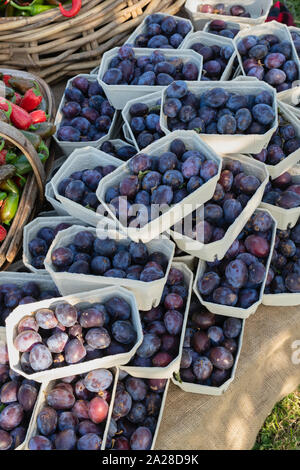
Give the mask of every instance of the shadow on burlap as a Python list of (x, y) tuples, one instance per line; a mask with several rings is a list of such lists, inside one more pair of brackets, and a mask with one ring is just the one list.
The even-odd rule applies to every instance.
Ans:
[(255, 315), (251, 316), (246, 322), (243, 345), (234, 381), (224, 395), (217, 397), (187, 393), (171, 383), (156, 445), (156, 449), (170, 450), (216, 450), (251, 449), (255, 443), (256, 437), (266, 418), (277, 401), (295, 390), (300, 383), (300, 345), (298, 356), (299, 365), (292, 364), (292, 354), (296, 352), (292, 347), (293, 342), (300, 339), (300, 307), (270, 307), (260, 306)]

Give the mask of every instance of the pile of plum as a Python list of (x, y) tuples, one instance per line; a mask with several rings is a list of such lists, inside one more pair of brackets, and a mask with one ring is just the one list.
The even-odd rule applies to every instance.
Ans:
[[(228, 160), (223, 163), (223, 168), (212, 199), (204, 204), (204, 212), (202, 207), (187, 218), (192, 217), (190, 228), (185, 218), (184, 223), (185, 235), (202, 243), (207, 244), (215, 242), (222, 239), (225, 235), (227, 230), (236, 220), (261, 184), (261, 181), (254, 175), (248, 174), (243, 171), (242, 164), (237, 160)], [(182, 221), (177, 225), (182, 229)]]
[[(128, 163), (130, 174), (121, 180), (118, 186), (109, 187), (105, 195), (105, 200), (115, 212), (117, 217), (124, 219), (129, 223), (136, 220), (141, 227), (160, 214), (156, 207), (167, 210), (169, 206), (178, 203), (191, 193), (195, 191), (218, 173), (218, 164), (212, 160), (208, 160), (204, 154), (197, 150), (187, 149), (182, 139), (173, 139), (168, 151), (163, 153), (158, 157), (140, 153), (134, 156)], [(133, 214), (136, 207), (138, 215), (134, 220)]]
[(156, 50), (147, 55), (143, 55), (136, 58), (135, 53), (132, 47), (125, 44), (118, 50), (118, 55), (113, 58), (109, 64), (107, 69), (102, 78), (103, 82), (109, 85), (141, 85), (152, 86), (157, 85), (162, 86), (166, 86), (175, 80), (186, 80), (193, 81), (198, 80), (199, 72), (198, 64), (190, 60), (186, 61), (179, 57), (168, 57), (160, 50)]
[(295, 31), (291, 31), (291, 36), (298, 55), (299, 58), (300, 56), (300, 35), (299, 33)]
[(240, 30), (237, 23), (237, 28), (233, 28), (224, 21), (222, 20), (214, 20), (209, 23), (208, 30), (209, 33), (217, 35), (226, 37), (232, 39), (238, 34)]
[(184, 382), (195, 383), (208, 386), (219, 387), (230, 378), (232, 369), (238, 349), (238, 344), (242, 326), (242, 320), (232, 317), (228, 317), (211, 313), (201, 306), (197, 300), (193, 298), (191, 303), (183, 347), (179, 374), (176, 378)]
[(55, 228), (44, 226), (37, 232), (36, 237), (31, 240), (28, 245), (28, 249), (31, 256), (31, 265), (37, 269), (44, 269), (44, 261), (49, 248), (55, 237), (57, 233), (70, 227), (72, 225), (68, 223), (59, 223)]
[(21, 354), (20, 362), (23, 371), (28, 374), (68, 365), (112, 355), (128, 352), (133, 346), (136, 341), (137, 335), (131, 321), (131, 307), (123, 298), (114, 296), (103, 303), (97, 303), (91, 304), (85, 308), (62, 301), (52, 304), (47, 308), (40, 308), (31, 315), (24, 316), (17, 325), (17, 334), (14, 340), (14, 346)]
[(279, 124), (270, 141), (267, 147), (263, 149), (260, 153), (256, 154), (251, 154), (254, 158), (264, 163), (271, 165), (276, 165), (298, 149), (300, 148), (300, 137), (298, 137), (297, 132), (294, 126), (289, 122), (284, 119), (282, 115), (278, 114), (278, 122)]
[(168, 259), (163, 253), (159, 252), (149, 253), (147, 246), (141, 242), (122, 243), (110, 238), (96, 238), (90, 231), (81, 231), (75, 235), (73, 242), (67, 246), (54, 249), (51, 254), (51, 260), (56, 270), (60, 272), (66, 271), (70, 273), (87, 274), (116, 278), (124, 278), (146, 282), (150, 282), (164, 277), (168, 263)]
[(7, 348), (5, 342), (0, 339), (0, 384), (1, 388), (0, 393), (0, 450), (12, 450), (19, 446), (24, 441), (31, 416), (38, 394), (39, 386), (36, 382), (25, 379), (10, 369), (9, 364)]
[(261, 211), (257, 211), (249, 220), (237, 239), (233, 243), (222, 260), (217, 260), (213, 262), (207, 262), (206, 268), (204, 273), (197, 281), (198, 290), (202, 297), (205, 301), (229, 306), (236, 306), (245, 309), (249, 308), (252, 304), (258, 301), (262, 284), (266, 277), (266, 265), (270, 254), (273, 224), (273, 220), (267, 212)]
[(120, 375), (117, 386), (113, 407), (112, 417), (110, 423), (106, 444), (106, 448), (117, 450), (150, 450), (152, 443), (154, 434), (157, 426), (157, 422), (161, 407), (162, 397), (166, 384), (166, 379), (145, 379), (133, 377), (120, 370)]
[(285, 230), (277, 230), (273, 254), (270, 267), (268, 273), (264, 294), (294, 293), (300, 293), (300, 222), (298, 219), (298, 222), (294, 228)]
[(101, 205), (96, 194), (96, 190), (101, 179), (112, 172), (116, 169), (116, 165), (107, 165), (105, 166), (98, 166), (93, 169), (85, 169), (73, 172), (70, 176), (61, 180), (57, 186), (57, 190), (60, 195), (69, 199), (74, 202), (79, 204), (86, 208), (96, 212), (99, 206)]
[(274, 205), (280, 207), (284, 209), (289, 209), (293, 208), (300, 207), (300, 184), (294, 183), (293, 185), (292, 177), (289, 172), (285, 172), (274, 180), (270, 180), (266, 187), (263, 199), (263, 202)]
[(129, 109), (130, 119), (129, 123), (132, 130), (135, 136), (138, 145), (140, 149), (144, 148), (151, 144), (152, 142), (157, 140), (164, 136), (164, 134), (160, 127), (160, 118), (161, 100), (158, 100), (153, 106), (149, 106), (146, 104), (141, 102), (132, 104)]
[(251, 35), (247, 36), (241, 39), (237, 44), (238, 51), (241, 56), (244, 70), (247, 76), (251, 76), (264, 81), (276, 88), (278, 92), (283, 91), (292, 87), (292, 82), (299, 78), (299, 73), (298, 66), (293, 58), (292, 51), (292, 43), (287, 40), (281, 41), (275, 34), (266, 34), (261, 36)]
[(159, 306), (145, 312), (140, 312), (144, 336), (143, 341), (129, 365), (139, 367), (165, 367), (178, 356), (180, 339), (189, 287), (185, 285), (183, 274), (179, 269), (173, 267), (170, 270), (167, 282), (164, 288), (161, 301)]
[(57, 289), (53, 285), (53, 290), (45, 290), (41, 289), (37, 282), (29, 281), (20, 286), (14, 283), (4, 283), (0, 285), (0, 326), (5, 326), (5, 320), (9, 315), (17, 306), (57, 297), (60, 295)]
[(109, 131), (115, 111), (107, 99), (102, 88), (97, 81), (90, 81), (85, 77), (76, 77), (72, 82), (72, 86), (65, 89), (65, 103), (61, 110), (63, 117), (57, 132), (57, 137), (59, 141), (74, 142), (85, 142), (96, 141), (105, 136)]
[(191, 25), (186, 19), (177, 19), (171, 16), (168, 16), (157, 13), (147, 16), (145, 23), (145, 30), (134, 39), (134, 47), (150, 48), (155, 49), (161, 48), (166, 49), (177, 49), (180, 45), (185, 37), (191, 30)]
[(220, 87), (216, 87), (206, 91), (198, 97), (193, 93), (188, 90), (187, 82), (181, 81), (174, 81), (166, 90), (166, 96), (163, 106), (163, 111), (167, 118), (167, 126), (171, 131), (178, 130), (194, 130), (199, 133), (212, 134), (263, 134), (272, 127), (275, 117), (275, 113), (272, 106), (273, 102), (273, 95), (265, 90), (255, 95), (241, 95), (237, 93), (231, 93)]
[(250, 18), (251, 16), (242, 5), (237, 5), (227, 6), (223, 3), (218, 3), (216, 4), (202, 4), (198, 6), (198, 11), (202, 13), (217, 14), (224, 15)]
[(100, 148), (100, 150), (111, 155), (124, 161), (128, 160), (136, 154), (137, 152), (136, 148), (132, 145), (126, 144), (118, 148), (112, 144), (112, 142), (108, 140), (108, 141), (103, 142)]
[(106, 424), (112, 392), (114, 377), (111, 371), (107, 369), (96, 369), (86, 374), (68, 377), (55, 382), (54, 387), (45, 394), (45, 405), (39, 412), (36, 420), (37, 434), (31, 437), (28, 444), (29, 450), (100, 450)]
[(203, 58), (203, 68), (201, 80), (205, 80), (208, 81), (213, 80), (215, 81), (220, 80), (222, 74), (226, 68), (227, 64), (234, 52), (234, 47), (229, 45), (220, 46), (216, 44), (214, 45), (206, 45), (200, 42), (195, 42), (189, 48), (200, 54)]

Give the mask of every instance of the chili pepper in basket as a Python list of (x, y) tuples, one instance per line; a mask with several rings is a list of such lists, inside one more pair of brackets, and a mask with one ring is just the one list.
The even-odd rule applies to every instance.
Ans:
[(45, 111), (41, 110), (36, 110), (32, 112), (31, 111), (30, 115), (32, 119), (32, 125), (33, 125), (48, 121), (47, 120), (47, 117)]
[(0, 218), (2, 223), (9, 225), (11, 221), (14, 217), (16, 213), (18, 207), (19, 199), (19, 190), (15, 183), (10, 179), (5, 180), (0, 183), (0, 189), (8, 193), (8, 195), (5, 200), (0, 210)]
[(9, 82), (8, 84), (9, 80), (13, 77), (12, 76), (7, 74), (3, 74), (1, 77), (6, 86), (9, 86)]
[(79, 13), (80, 10), (82, 5), (82, 1), (80, 0), (72, 0), (72, 5), (70, 10), (65, 10), (61, 3), (59, 4), (59, 8), (63, 16), (71, 18), (75, 16)]
[[(25, 155), (22, 154), (13, 164), (16, 170), (16, 172), (17, 176), (21, 176), (29, 173), (33, 170)], [(41, 153), (38, 153), (38, 157), (40, 158), (41, 162), (42, 163), (43, 163), (47, 160), (47, 156)], [(1, 189), (1, 184), (0, 187)]]
[(17, 5), (14, 1), (11, 0), (10, 4), (16, 9), (26, 13), (29, 13), (30, 16), (34, 16), (52, 9), (57, 7), (54, 5), (46, 5), (36, 4), (34, 3), (28, 6), (21, 6)]
[(22, 100), (22, 96), (19, 93), (15, 92), (12, 102), (19, 106), (20, 106), (21, 100)]
[(44, 123), (40, 123), (33, 126), (32, 132), (35, 134), (39, 135), (42, 139), (46, 139), (50, 137), (55, 134), (56, 130), (56, 126), (50, 122), (42, 122)]
[(35, 150), (38, 150), (42, 142), (42, 138), (38, 135), (28, 131), (21, 131), (24, 136), (30, 141), (33, 146), (34, 146)]
[(7, 234), (7, 233), (6, 229), (2, 226), (0, 224), (0, 242), (1, 242), (6, 238)]
[(5, 112), (6, 111), (4, 111), (0, 109), (0, 121), (3, 122), (7, 123), (8, 125), (9, 121), (10, 123), (9, 118)]
[(21, 98), (20, 106), (24, 109), (29, 112), (33, 111), (38, 107), (41, 102), (43, 98), (40, 91), (38, 87), (34, 87), (26, 91), (26, 92), (22, 99)]
[(25, 110), (19, 106), (15, 104), (10, 102), (4, 98), (0, 97), (0, 107), (4, 112), (8, 113), (8, 115), (12, 124), (19, 129), (25, 130), (29, 128), (30, 127), (32, 123), (32, 119), (29, 113)]
[(34, 80), (26, 78), (16, 76), (14, 77), (11, 76), (7, 81), (6, 85), (11, 87), (15, 90), (16, 90), (23, 95), (25, 95), (26, 91), (36, 86), (36, 82)]

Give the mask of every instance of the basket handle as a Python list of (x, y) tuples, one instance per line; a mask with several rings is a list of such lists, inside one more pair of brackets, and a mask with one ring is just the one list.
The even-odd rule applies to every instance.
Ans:
[(33, 145), (26, 138), (19, 130), (9, 124), (0, 121), (0, 136), (12, 143), (22, 151), (28, 160), (33, 170), (35, 176), (38, 189), (39, 193), (39, 198), (42, 203), (44, 196), (44, 186), (46, 178), (44, 168)]

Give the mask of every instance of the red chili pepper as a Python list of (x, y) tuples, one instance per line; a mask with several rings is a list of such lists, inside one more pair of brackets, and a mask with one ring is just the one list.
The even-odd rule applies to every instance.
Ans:
[(15, 103), (16, 105), (20, 105), (22, 98), (22, 97), (19, 93), (15, 92)]
[(28, 90), (27, 90), (24, 96), (21, 101), (20, 106), (27, 111), (30, 112), (34, 110), (38, 107), (41, 102), (43, 98), (40, 92), (37, 88), (32, 88)]
[(9, 117), (11, 121), (12, 124), (19, 129), (25, 130), (29, 128), (30, 127), (32, 123), (32, 119), (29, 113), (25, 110), (19, 106), (1, 97), (0, 98), (0, 109), (4, 110), (6, 112), (10, 112), (10, 116)]
[(7, 234), (7, 230), (1, 225), (0, 226), (0, 242), (1, 242), (6, 238)]
[(47, 117), (45, 111), (41, 110), (37, 110), (32, 112), (31, 111), (30, 115), (32, 119), (32, 125), (40, 123), (45, 122), (47, 121)]
[(67, 17), (71, 17), (69, 18), (76, 16), (79, 12), (81, 8), (82, 4), (82, 1), (80, 0), (72, 0), (72, 5), (70, 10), (65, 10), (61, 3), (59, 4), (59, 8), (63, 16)]
[(3, 76), (3, 80), (6, 86), (9, 86), (9, 81), (12, 77), (12, 76), (5, 74)]
[(8, 150), (4, 149), (0, 151), (0, 165), (2, 165), (6, 164), (6, 159), (7, 151)]

